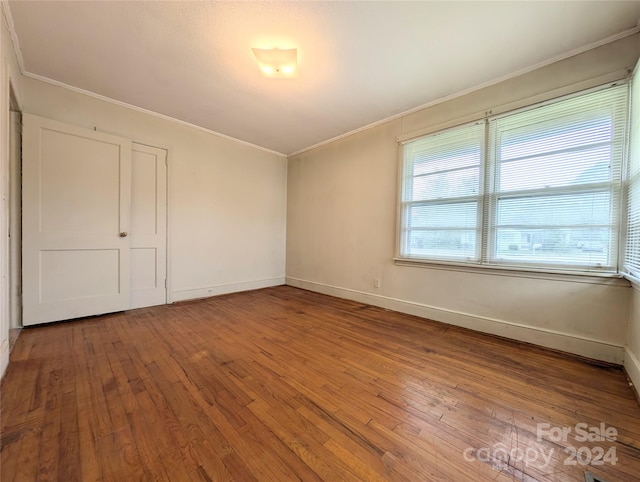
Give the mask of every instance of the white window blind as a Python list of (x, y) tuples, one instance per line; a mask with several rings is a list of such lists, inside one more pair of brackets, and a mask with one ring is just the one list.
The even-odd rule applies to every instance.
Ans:
[(636, 278), (640, 278), (640, 82), (637, 77), (638, 67), (631, 83), (631, 106), (630, 113), (631, 119), (629, 137), (629, 150), (627, 179), (628, 185), (627, 208), (627, 235), (624, 268), (625, 272)]
[(612, 271), (617, 269), (622, 163), (625, 150), (627, 99), (627, 85), (620, 85), (545, 105), (540, 107), (490, 120), (491, 168), (493, 175), (487, 220), (489, 262), (528, 265), (550, 265), (569, 268), (578, 267)]
[[(614, 272), (618, 269), (618, 252), (622, 195), (622, 169), (627, 140), (627, 84), (622, 84), (584, 93), (431, 135), (404, 144), (403, 177), (401, 201), (400, 257), (515, 267), (561, 269)], [(640, 185), (636, 187), (637, 209), (636, 269), (640, 268)], [(640, 159), (635, 172), (640, 182)]]
[(483, 160), (485, 129), (483, 123), (461, 127), (424, 137), (406, 144), (404, 148), (404, 169), (402, 199), (402, 217), (401, 256), (406, 257), (475, 261), (479, 259), (479, 242), (481, 191), (481, 175)]

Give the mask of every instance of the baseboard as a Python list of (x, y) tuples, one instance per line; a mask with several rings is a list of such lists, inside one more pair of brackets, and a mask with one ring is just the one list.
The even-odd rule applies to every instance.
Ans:
[(433, 306), (330, 285), (315, 282), (292, 277), (286, 277), (286, 284), (292, 286), (372, 305), (445, 323), (529, 343), (610, 363), (621, 365), (625, 362), (625, 347), (594, 339), (558, 331), (533, 327), (508, 321), (479, 316)]
[(9, 356), (10, 352), (9, 347), (9, 343), (8, 338), (7, 340), (3, 340), (0, 346), (0, 379), (3, 377), (8, 366), (9, 362)]
[(633, 385), (632, 389), (633, 389), (637, 399), (640, 404), (640, 361), (635, 354), (631, 351), (629, 347), (625, 347), (624, 362), (624, 368), (627, 375)]
[(202, 288), (174, 291), (172, 292), (171, 301), (176, 302), (188, 300), (208, 297), (237, 292), (245, 291), (281, 285), (285, 284), (285, 276), (280, 277), (250, 281), (246, 282), (220, 285)]

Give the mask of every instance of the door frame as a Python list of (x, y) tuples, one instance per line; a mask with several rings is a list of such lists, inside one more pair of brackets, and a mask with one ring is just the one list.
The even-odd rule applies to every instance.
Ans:
[[(165, 287), (166, 293), (165, 299), (166, 299), (165, 305), (174, 303), (172, 285), (172, 269), (170, 251), (171, 253), (171, 236), (170, 236), (172, 221), (171, 199), (172, 185), (172, 150), (170, 145), (159, 143), (151, 139), (145, 138), (132, 138), (132, 144), (138, 144), (166, 151), (166, 244), (166, 283)], [(110, 131), (102, 130), (103, 132), (121, 136), (125, 135), (116, 131)], [(97, 129), (99, 132), (102, 129)]]
[[(9, 114), (11, 110), (22, 111), (22, 104), (19, 90), (15, 89), (18, 74), (10, 67), (8, 59), (2, 58), (0, 62), (0, 127), (1, 149), (0, 156), (2, 168), (0, 175), (0, 181), (8, 187), (11, 177), (9, 142), (11, 123)], [(10, 250), (8, 237), (5, 239), (4, 232), (0, 238), (0, 250), (7, 253), (7, 259), (0, 264), (0, 279), (7, 281), (0, 283), (0, 299), (7, 300), (7, 306), (0, 311), (0, 379), (4, 374), (9, 362), (10, 340), (9, 332), (13, 324), (11, 318), (11, 306), (10, 285), (12, 281), (10, 264), (16, 261), (20, 263), (20, 259), (10, 259), (13, 255)], [(21, 223), (21, 213), (14, 213), (12, 207), (8, 206), (6, 223), (8, 228), (12, 221), (12, 216), (18, 215), (18, 222)], [(4, 179), (5, 174), (8, 178)]]
[[(132, 153), (136, 145), (164, 151), (165, 155), (165, 207), (165, 234), (164, 238), (165, 250), (165, 272), (164, 295), (164, 304), (171, 304), (169, 287), (170, 283), (169, 278), (170, 280), (169, 245), (169, 222), (170, 218), (169, 213), (169, 208), (170, 204), (169, 199), (169, 184), (170, 180), (169, 165), (169, 153), (170, 151), (168, 147), (162, 147), (155, 143), (132, 140)], [(133, 166), (133, 155), (132, 157), (132, 168)], [(131, 235), (135, 235), (133, 231)], [(161, 305), (153, 305), (157, 307)]]
[(10, 129), (9, 180), (9, 227), (10, 231), (9, 252), (9, 293), (10, 329), (22, 328), (22, 195), (21, 191), (22, 185), (22, 148), (21, 144), (22, 130), (22, 113), (18, 110), (16, 105), (12, 105), (10, 113)]

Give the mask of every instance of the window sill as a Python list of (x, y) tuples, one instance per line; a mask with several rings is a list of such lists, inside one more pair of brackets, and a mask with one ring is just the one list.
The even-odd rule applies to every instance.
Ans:
[(548, 270), (525, 267), (518, 267), (491, 265), (474, 265), (462, 263), (395, 257), (394, 261), (397, 266), (416, 267), (431, 269), (454, 271), (497, 276), (506, 276), (520, 278), (541, 279), (557, 281), (597, 284), (612, 286), (631, 287), (631, 282), (620, 273), (568, 270)]
[(631, 286), (636, 289), (640, 291), (640, 278), (639, 278), (634, 275), (627, 273), (623, 273), (623, 277), (630, 282)]

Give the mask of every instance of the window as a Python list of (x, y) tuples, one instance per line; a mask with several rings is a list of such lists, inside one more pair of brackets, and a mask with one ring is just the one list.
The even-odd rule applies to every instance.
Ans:
[(480, 222), (479, 212), (482, 201), (480, 183), (483, 160), (485, 131), (483, 123), (446, 131), (405, 145), (403, 212), (404, 222), (402, 252), (409, 256), (458, 260), (477, 260), (479, 256)]
[(593, 270), (617, 272), (623, 159), (625, 151), (627, 115), (627, 85), (616, 85), (519, 111), (489, 118), (473, 125), (466, 125), (413, 140), (404, 144), (400, 247), (400, 258), (528, 268)]
[[(629, 137), (630, 140), (628, 170), (627, 174), (628, 186), (627, 213), (627, 238), (625, 258), (623, 269), (626, 273), (640, 280), (640, 140), (640, 81), (635, 77), (631, 84), (631, 121)], [(636, 68), (636, 75), (639, 69)]]

